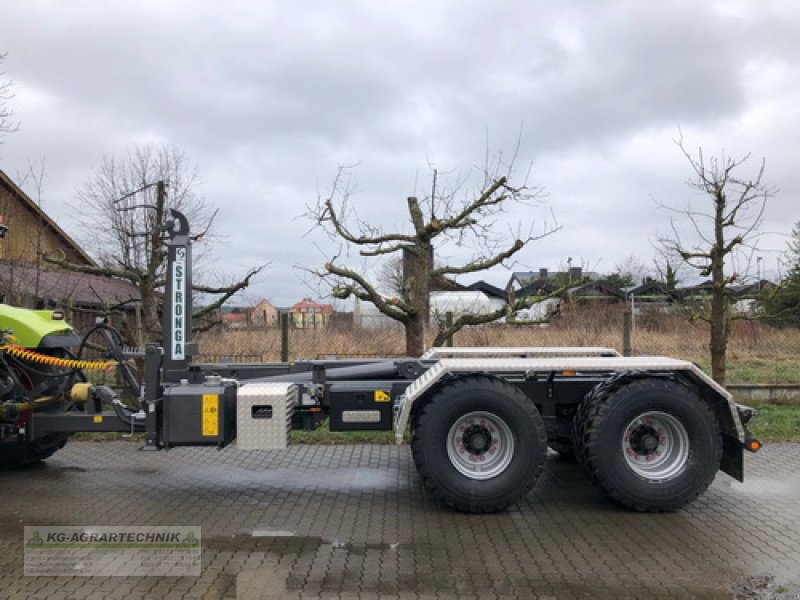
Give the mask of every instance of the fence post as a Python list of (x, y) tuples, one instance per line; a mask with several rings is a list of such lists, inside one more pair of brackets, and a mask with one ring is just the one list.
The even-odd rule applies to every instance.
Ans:
[(631, 344), (632, 316), (630, 308), (626, 306), (623, 311), (623, 356), (631, 356), (632, 352)]
[[(445, 317), (445, 323), (448, 330), (453, 324), (453, 311), (447, 311)], [(453, 347), (453, 336), (451, 333), (447, 338), (445, 342), (445, 347)]]
[(279, 314), (281, 342), (281, 353), (280, 362), (288, 362), (289, 358), (289, 312), (284, 311)]

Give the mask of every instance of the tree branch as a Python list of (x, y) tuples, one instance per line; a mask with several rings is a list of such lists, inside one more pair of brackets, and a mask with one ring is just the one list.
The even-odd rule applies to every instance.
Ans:
[(389, 254), (405, 249), (410, 249), (414, 247), (409, 244), (396, 244), (389, 246), (375, 249), (371, 250), (362, 250), (359, 252), (361, 256), (368, 257), (372, 257)]
[(120, 270), (106, 267), (92, 266), (73, 263), (65, 259), (56, 258), (48, 255), (41, 255), (44, 261), (61, 267), (70, 271), (112, 278), (119, 278), (134, 282), (141, 281), (141, 274), (135, 270), (129, 269)]
[(433, 277), (448, 274), (453, 275), (470, 273), (485, 270), (498, 265), (518, 252), (526, 245), (522, 240), (516, 240), (512, 246), (506, 250), (492, 257), (482, 260), (474, 261), (460, 267), (446, 266), (434, 269), (431, 274)]
[(500, 204), (508, 198), (504, 193), (492, 198), (498, 190), (507, 188), (507, 179), (504, 175), (496, 180), (480, 194), (478, 198), (465, 206), (464, 209), (451, 218), (439, 221), (439, 229), (446, 229), (460, 226), (471, 215), (483, 207)]
[(238, 292), (248, 287), (252, 278), (263, 270), (266, 265), (261, 266), (250, 269), (243, 279), (236, 283), (229, 286), (219, 287), (212, 287), (197, 285), (192, 285), (192, 290), (197, 292), (216, 295), (222, 295), (216, 301), (193, 314), (193, 317), (201, 318), (206, 315), (218, 309), (229, 299)]
[(349, 269), (337, 266), (333, 262), (329, 262), (324, 266), (327, 272), (341, 278), (348, 279), (358, 284), (361, 289), (351, 285), (340, 286), (333, 290), (334, 296), (341, 299), (345, 299), (352, 295), (357, 297), (361, 300), (372, 302), (379, 311), (393, 319), (403, 322), (407, 321), (408, 317), (414, 313), (413, 309), (402, 300), (394, 298), (388, 303), (364, 277)]
[(385, 234), (372, 236), (364, 235), (356, 235), (351, 233), (340, 219), (335, 210), (331, 199), (327, 199), (324, 204), (324, 209), (318, 218), (318, 223), (330, 222), (338, 236), (353, 244), (360, 245), (378, 245), (390, 242), (414, 242), (414, 237), (397, 233)]

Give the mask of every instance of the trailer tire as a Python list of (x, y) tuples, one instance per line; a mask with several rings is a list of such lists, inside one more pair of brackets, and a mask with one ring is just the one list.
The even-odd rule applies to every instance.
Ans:
[(599, 386), (601, 393), (587, 395), (576, 422), (576, 448), (579, 461), (590, 476), (610, 497), (625, 506), (641, 512), (661, 512), (677, 510), (695, 499), (706, 490), (713, 480), (720, 465), (722, 446), (719, 424), (715, 415), (695, 390), (669, 379), (651, 377), (619, 381), (619, 386)]
[(524, 496), (534, 485), (543, 471), (547, 453), (547, 437), (543, 421), (533, 402), (512, 384), (488, 377), (467, 377), (447, 384), (437, 391), (423, 407), (415, 419), (411, 444), (415, 464), (425, 486), (441, 502), (463, 512), (491, 513), (503, 510)]
[(11, 441), (0, 444), (0, 470), (23, 468), (32, 466), (52, 456), (55, 452), (64, 447), (70, 434), (58, 434), (54, 433), (45, 436), (38, 440), (25, 442)]

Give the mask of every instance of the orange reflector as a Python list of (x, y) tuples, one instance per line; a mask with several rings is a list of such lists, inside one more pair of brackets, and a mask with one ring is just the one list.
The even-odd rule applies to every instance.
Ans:
[(308, 409), (310, 410), (308, 411), (313, 412), (320, 412), (321, 410), (321, 408), (319, 407), (312, 407)]
[(577, 375), (575, 371), (565, 370), (566, 371), (562, 371), (562, 375), (569, 376)]
[(761, 449), (762, 445), (760, 441), (756, 440), (750, 440), (748, 444), (748, 448), (751, 452), (755, 452)]

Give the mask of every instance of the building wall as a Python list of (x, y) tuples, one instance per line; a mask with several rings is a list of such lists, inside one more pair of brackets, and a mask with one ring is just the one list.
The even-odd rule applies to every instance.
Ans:
[(20, 196), (21, 191), (3, 175), (0, 179), (0, 213), (9, 229), (5, 236), (0, 242), (0, 260), (25, 264), (36, 264), (40, 253), (61, 257), (65, 256), (67, 260), (81, 264), (91, 264), (90, 260), (65, 239), (63, 235), (47, 217), (33, 209)]
[(487, 314), (503, 307), (506, 303), (503, 299), (490, 297), (480, 291), (448, 291), (446, 292), (431, 292), (429, 296), (430, 300), (430, 311), (432, 315), (444, 315), (451, 311), (455, 317), (465, 314)]
[(398, 322), (380, 312), (374, 304), (370, 302), (364, 302), (355, 297), (353, 311), (353, 323), (354, 327), (370, 329), (381, 329), (395, 327), (399, 326)]
[(298, 311), (291, 312), (293, 325), (297, 328), (305, 329), (312, 328), (321, 328), (326, 326), (329, 319), (330, 315), (320, 312), (315, 311), (309, 308), (306, 312)]
[(252, 309), (251, 317), (253, 324), (256, 324), (269, 327), (276, 327), (279, 323), (279, 314), (277, 308), (268, 301), (266, 300), (262, 300)]
[[(26, 308), (44, 308), (57, 307), (65, 310), (68, 322), (81, 334), (93, 326), (98, 316), (111, 317), (112, 324), (125, 332), (135, 330), (139, 323), (137, 303), (128, 303), (112, 311), (110, 307), (119, 305), (119, 293), (110, 294), (94, 291), (91, 301), (73, 301), (77, 285), (89, 285), (79, 281), (82, 275), (66, 272), (40, 258), (42, 254), (65, 259), (72, 263), (94, 266), (92, 259), (15, 184), (4, 172), (0, 171), (0, 213), (8, 230), (0, 241), (0, 261), (3, 267), (3, 277), (0, 281), (0, 300)], [(39, 276), (45, 281), (47, 271), (65, 273), (63, 286), (39, 286)], [(125, 344), (133, 344), (132, 336), (125, 335)], [(88, 281), (93, 276), (84, 276)]]
[(558, 298), (548, 298), (534, 304), (529, 308), (518, 311), (515, 315), (515, 320), (520, 321), (545, 321), (549, 319), (553, 313), (557, 311), (561, 300)]
[(293, 305), (290, 310), (292, 325), (297, 328), (321, 328), (326, 326), (333, 311), (333, 307), (328, 304), (322, 304), (314, 301), (310, 298), (306, 297), (299, 302)]

